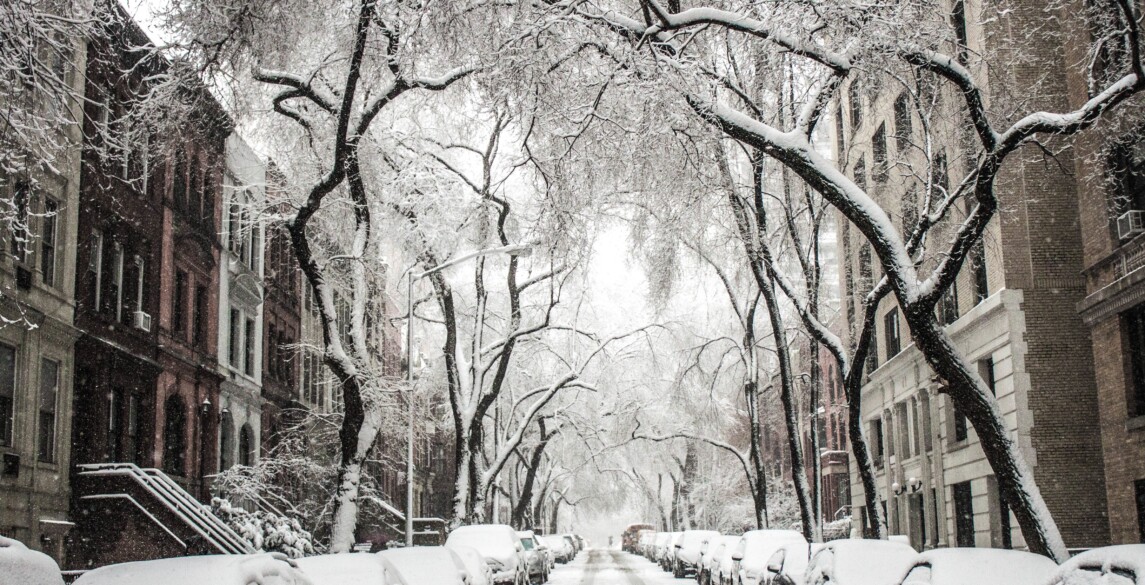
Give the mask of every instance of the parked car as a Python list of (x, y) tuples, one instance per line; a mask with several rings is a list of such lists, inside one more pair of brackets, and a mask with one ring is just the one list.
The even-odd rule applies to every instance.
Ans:
[(573, 558), (573, 550), (571, 546), (563, 536), (557, 535), (547, 535), (542, 537), (542, 541), (552, 551), (555, 562), (562, 563), (567, 563)]
[(514, 530), (507, 525), (498, 524), (460, 526), (451, 532), (446, 542), (446, 546), (453, 545), (469, 546), (478, 550), (486, 560), (492, 570), (494, 583), (509, 583), (517, 585), (525, 585), (528, 580), (528, 570), (524, 550)]
[(465, 585), (471, 578), (470, 573), (465, 564), (456, 552), (445, 546), (417, 546), (413, 547), (389, 549), (375, 554), (389, 561), (406, 583), (413, 585), (431, 584), (436, 585)]
[(469, 546), (457, 545), (449, 547), (461, 560), (469, 574), (470, 578), (467, 585), (493, 585), (493, 575), (492, 570), (479, 551)]
[(652, 555), (650, 560), (658, 564), (663, 567), (661, 560), (663, 559), (665, 551), (672, 546), (673, 533), (669, 532), (659, 532), (652, 548)]
[(912, 565), (902, 580), (900, 585), (1043, 585), (1058, 569), (1057, 563), (1044, 556), (1022, 551), (991, 548), (949, 548), (930, 550), (917, 555)]
[(1081, 553), (1064, 562), (1056, 571), (1053, 577), (1048, 581), (1048, 585), (1145, 585), (1145, 544), (1129, 544), (1103, 547), (1089, 550)]
[(728, 547), (734, 547), (739, 540), (738, 536), (721, 535), (708, 541), (702, 552), (699, 566), (696, 577), (699, 585), (714, 585), (718, 584), (719, 563)]
[(526, 562), (527, 572), (530, 582), (540, 584), (548, 580), (548, 562), (543, 551), (539, 549), (539, 544), (532, 531), (522, 531), (517, 533), (518, 538), (524, 550), (526, 557)]
[(575, 558), (579, 553), (581, 549), (581, 544), (579, 540), (572, 534), (564, 534), (563, 537), (572, 549), (572, 558)]
[(377, 554), (326, 554), (296, 559), (295, 561), (299, 568), (314, 585), (344, 585), (348, 583), (357, 583), (381, 585), (410, 585), (387, 558)]
[(768, 585), (800, 585), (804, 583), (806, 570), (811, 556), (821, 548), (822, 544), (809, 544), (804, 541), (793, 541), (779, 547), (767, 561), (764, 583)]
[(805, 585), (889, 585), (897, 583), (912, 565), (917, 552), (908, 545), (897, 541), (865, 539), (843, 539), (828, 542), (812, 556), (806, 572)]
[(737, 544), (732, 558), (735, 563), (733, 571), (734, 582), (738, 585), (762, 585), (767, 572), (766, 567), (767, 561), (778, 548), (789, 543), (807, 543), (801, 532), (791, 530), (752, 530), (745, 533)]
[(182, 557), (123, 563), (104, 566), (85, 573), (75, 581), (75, 585), (197, 585), (201, 584), (222, 585), (315, 585), (299, 568), (297, 563), (280, 553), (260, 553), (243, 555), (211, 555)]
[(666, 571), (671, 571), (673, 567), (675, 560), (676, 545), (682, 535), (682, 532), (671, 532), (663, 546), (659, 558), (659, 563), (662, 569)]
[(639, 541), (639, 554), (648, 559), (651, 559), (653, 549), (658, 533), (652, 529), (647, 531), (642, 531)]
[(716, 585), (732, 585), (734, 582), (735, 563), (733, 558), (736, 548), (741, 537), (735, 536), (724, 548), (723, 552), (720, 557), (715, 563), (712, 577), (713, 581)]
[(703, 545), (712, 539), (721, 536), (718, 531), (704, 530), (688, 530), (681, 534), (675, 545), (675, 553), (672, 566), (672, 572), (674, 577), (680, 578), (695, 574), (699, 565), (701, 549)]
[(5, 579), (10, 579), (12, 583), (20, 585), (64, 585), (59, 566), (53, 559), (44, 553), (30, 549), (20, 541), (0, 536), (0, 575), (5, 575)]

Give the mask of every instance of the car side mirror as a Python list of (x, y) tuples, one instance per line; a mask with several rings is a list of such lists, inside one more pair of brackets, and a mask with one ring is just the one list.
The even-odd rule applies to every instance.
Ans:
[(778, 574), (782, 571), (782, 562), (774, 560), (769, 562), (766, 568), (769, 572), (773, 573)]

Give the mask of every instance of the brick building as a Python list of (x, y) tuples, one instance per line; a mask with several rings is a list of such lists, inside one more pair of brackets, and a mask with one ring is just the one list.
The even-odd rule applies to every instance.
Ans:
[[(264, 363), (262, 381), (262, 433), (261, 440), (264, 451), (272, 449), (279, 431), (291, 422), (290, 418), (283, 419), (284, 414), (293, 412), (296, 419), (299, 406), (300, 361), (296, 348), (301, 338), (302, 276), (285, 227), (279, 224), (268, 224), (265, 229), (263, 316), (264, 328)], [(271, 163), (268, 169), (268, 193), (283, 184), (284, 180)]]
[[(75, 415), (73, 428), (72, 513), (77, 526), (69, 547), (69, 566), (84, 567), (124, 558), (120, 540), (108, 536), (125, 534), (123, 523), (132, 522), (109, 500), (93, 499), (109, 487), (85, 474), (96, 464), (134, 464), (142, 468), (159, 467), (180, 487), (201, 498), (208, 490), (206, 477), (215, 472), (220, 378), (215, 358), (219, 247), (217, 242), (224, 139), (230, 131), (228, 119), (205, 90), (188, 89), (192, 112), (176, 141), (166, 144), (149, 131), (127, 151), (103, 141), (104, 129), (117, 129), (144, 77), (160, 71), (164, 64), (128, 47), (149, 46), (150, 40), (118, 5), (113, 18), (103, 23), (88, 45), (85, 129), (76, 268), (76, 327), (83, 333), (76, 345)], [(156, 526), (150, 525), (159, 539), (167, 537)]]
[[(51, 130), (50, 140), (56, 144), (49, 163), (28, 152), (26, 158), (35, 162), (12, 174), (0, 170), (0, 200), (5, 202), (4, 220), (0, 226), (0, 348), (0, 532), (63, 561), (62, 541), (71, 526), (68, 515), (72, 433), (74, 346), (78, 334), (73, 325), (74, 316), (76, 225), (79, 215), (81, 121), (83, 110), (79, 99), (57, 102), (61, 95), (44, 95), (40, 88), (23, 86), (19, 81), (0, 77), (0, 82), (13, 90), (5, 95), (19, 98), (3, 105), (8, 115), (49, 107), (70, 123)], [(67, 48), (59, 51), (46, 48), (34, 57), (51, 66), (54, 74), (78, 96), (83, 91), (87, 44), (75, 38)], [(9, 141), (4, 148), (17, 146)]]
[[(1141, 99), (1137, 99), (1120, 113), (1079, 137), (1075, 146), (1076, 158), (1087, 163), (1077, 165), (1078, 203), (1082, 236), (1079, 248), (1083, 253), (1085, 296), (1076, 306), (1091, 336), (1098, 401), (1111, 541), (1116, 544), (1145, 542), (1145, 269), (1145, 159)], [(1117, 49), (1112, 43), (1099, 56), (1096, 78), (1106, 79), (1125, 72), (1125, 63), (1116, 59)], [(1092, 96), (1086, 80), (1076, 75), (1069, 77), (1069, 103), (1077, 108)], [(1089, 58), (1080, 52), (1091, 39), (1093, 27), (1072, 49), (1074, 58)]]
[[(1004, 418), (1031, 467), (1068, 547), (1105, 545), (1109, 539), (1093, 370), (1088, 334), (1074, 308), (1085, 297), (1074, 164), (1068, 151), (1052, 166), (1031, 146), (1010, 156), (996, 186), (1001, 208), (938, 310), (953, 341), (994, 392)], [(875, 346), (862, 391), (862, 410), (891, 533), (907, 534), (914, 546), (1023, 546), (1021, 533), (1002, 499), (973, 429), (954, 408), (911, 340), (894, 298), (886, 298), (877, 310)], [(859, 78), (844, 87), (835, 115), (835, 149), (841, 167), (870, 193), (900, 227), (915, 225), (920, 199), (919, 169), (932, 168), (937, 185), (949, 190), (949, 177), (965, 175), (967, 134), (958, 94), (941, 86), (930, 114), (933, 148), (928, 160), (919, 147), (922, 109), (900, 82)], [(980, 79), (985, 79), (985, 63), (977, 55), (993, 55), (986, 95), (990, 103), (1036, 91), (1043, 107), (1066, 108), (1065, 71), (1070, 62), (1057, 42), (1031, 42), (1017, 32), (1047, 26), (1040, 2), (1020, 1), (1003, 17), (983, 14), (981, 2), (956, 0), (949, 5), (949, 22), (960, 47), (947, 47)], [(853, 334), (861, 298), (879, 278), (879, 267), (861, 233), (841, 226), (845, 327)], [(945, 242), (967, 210), (957, 205), (950, 219), (931, 234), (932, 241)], [(860, 481), (852, 470), (852, 506), (862, 508), (864, 500)], [(934, 266), (934, 258), (925, 258), (923, 267)]]

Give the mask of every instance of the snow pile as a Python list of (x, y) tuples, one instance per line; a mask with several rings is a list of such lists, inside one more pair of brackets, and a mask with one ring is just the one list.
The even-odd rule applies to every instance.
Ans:
[(377, 554), (393, 564), (405, 582), (412, 584), (455, 585), (462, 585), (469, 576), (461, 559), (448, 548), (441, 546), (429, 546), (386, 550)]
[(822, 528), (823, 541), (828, 541), (849, 538), (852, 528), (852, 519), (849, 515), (843, 518), (825, 523)]
[(212, 511), (245, 540), (251, 543), (256, 549), (271, 552), (280, 552), (293, 559), (316, 554), (311, 533), (302, 528), (299, 522), (295, 519), (260, 510), (253, 512), (234, 506), (226, 498), (212, 498)]
[(63, 585), (63, 581), (58, 564), (48, 556), (40, 552), (28, 549), (23, 543), (0, 535), (0, 585)]

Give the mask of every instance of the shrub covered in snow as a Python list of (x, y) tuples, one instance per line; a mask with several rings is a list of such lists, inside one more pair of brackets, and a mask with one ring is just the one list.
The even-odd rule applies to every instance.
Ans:
[(58, 566), (52, 558), (40, 552), (28, 549), (23, 543), (0, 535), (0, 582), (22, 585), (63, 585), (63, 580)]
[(269, 552), (281, 552), (292, 559), (315, 554), (312, 535), (295, 519), (260, 510), (252, 512), (232, 505), (229, 500), (221, 498), (212, 498), (212, 511), (241, 536), (257, 549)]

